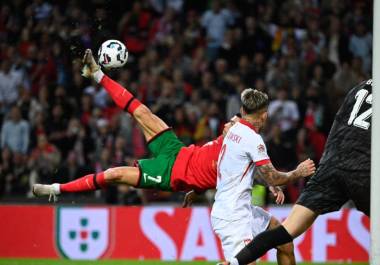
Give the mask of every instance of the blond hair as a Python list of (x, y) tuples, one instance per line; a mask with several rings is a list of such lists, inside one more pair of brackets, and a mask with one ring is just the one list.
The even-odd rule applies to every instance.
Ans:
[(268, 95), (265, 93), (255, 89), (250, 88), (244, 89), (241, 94), (241, 100), (243, 109), (247, 114), (251, 114), (262, 111), (267, 109), (269, 102)]

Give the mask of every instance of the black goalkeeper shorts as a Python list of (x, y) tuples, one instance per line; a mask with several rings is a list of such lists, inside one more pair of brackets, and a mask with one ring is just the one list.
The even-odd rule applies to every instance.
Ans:
[(339, 210), (350, 198), (355, 204), (357, 209), (369, 216), (370, 214), (370, 176), (369, 169), (352, 171), (337, 169), (331, 162), (326, 164), (320, 165), (315, 174), (311, 177), (296, 203), (308, 208), (318, 214), (323, 214)]

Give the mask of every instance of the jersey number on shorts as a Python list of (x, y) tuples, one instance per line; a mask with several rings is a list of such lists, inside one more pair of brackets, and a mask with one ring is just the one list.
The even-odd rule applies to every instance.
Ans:
[(355, 104), (351, 113), (348, 121), (348, 125), (352, 125), (366, 130), (370, 127), (370, 123), (367, 120), (371, 117), (372, 113), (372, 107), (368, 109), (362, 113), (358, 116), (357, 115), (364, 101), (365, 100), (367, 104), (372, 104), (372, 94), (368, 95), (368, 91), (364, 89), (362, 89), (357, 92), (355, 96), (356, 100)]
[(143, 173), (144, 179), (146, 183), (146, 179), (148, 179), (152, 181), (157, 183), (161, 183), (162, 179), (162, 177), (160, 176), (151, 176), (145, 173)]

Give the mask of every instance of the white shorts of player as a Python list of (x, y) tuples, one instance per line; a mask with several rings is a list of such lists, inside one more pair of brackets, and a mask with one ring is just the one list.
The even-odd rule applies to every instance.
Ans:
[(230, 260), (244, 248), (255, 236), (264, 231), (268, 228), (271, 217), (271, 214), (266, 211), (260, 207), (252, 206), (252, 218), (248, 218), (232, 221), (221, 219), (215, 217), (211, 217), (211, 221), (214, 231), (217, 235), (221, 241), (223, 250), (224, 256), (226, 260)]

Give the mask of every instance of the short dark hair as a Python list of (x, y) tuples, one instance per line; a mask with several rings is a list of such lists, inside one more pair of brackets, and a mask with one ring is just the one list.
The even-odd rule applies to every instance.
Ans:
[(250, 88), (246, 88), (241, 94), (242, 109), (248, 114), (252, 114), (265, 109), (266, 110), (269, 104), (269, 100), (267, 94), (258, 90)]

